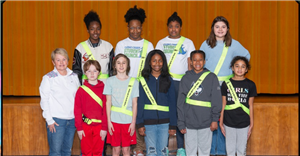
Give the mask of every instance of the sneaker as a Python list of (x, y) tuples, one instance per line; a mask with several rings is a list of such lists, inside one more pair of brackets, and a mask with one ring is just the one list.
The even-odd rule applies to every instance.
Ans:
[(134, 151), (133, 154), (134, 152), (133, 156), (144, 156), (143, 152), (141, 151)]
[(186, 153), (184, 148), (179, 148), (177, 151), (177, 152), (176, 156), (186, 156)]
[(169, 150), (167, 148), (166, 150), (166, 155), (168, 156), (169, 154)]

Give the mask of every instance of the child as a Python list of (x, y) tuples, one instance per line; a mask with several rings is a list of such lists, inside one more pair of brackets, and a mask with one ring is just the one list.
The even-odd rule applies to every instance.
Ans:
[(250, 65), (247, 57), (237, 56), (233, 58), (230, 66), (235, 76), (228, 80), (225, 80), (222, 85), (222, 94), (223, 106), (220, 119), (220, 126), (223, 134), (226, 138), (226, 151), (229, 156), (237, 154), (237, 156), (247, 155), (246, 154), (247, 139), (250, 137), (254, 123), (253, 118), (253, 108), (254, 96), (257, 96), (256, 87), (255, 83), (249, 79), (245, 78), (245, 74), (250, 70)]
[(161, 50), (152, 50), (148, 55), (146, 59), (145, 66), (142, 72), (142, 76), (143, 76), (140, 80), (141, 84), (139, 86), (140, 95), (138, 99), (138, 106), (137, 125), (138, 131), (141, 136), (145, 136), (145, 141), (146, 145), (147, 155), (154, 155), (163, 156), (167, 155), (168, 136), (176, 134), (176, 104), (174, 83), (172, 78), (170, 76), (168, 69), (166, 58), (164, 54)]
[(102, 39), (100, 39), (101, 30), (102, 26), (100, 19), (97, 13), (91, 10), (88, 14), (85, 15), (84, 20), (87, 30), (89, 34), (89, 39), (78, 44), (75, 50), (74, 49), (74, 54), (72, 70), (76, 73), (78, 74), (80, 82), (84, 82), (80, 80), (87, 78), (83, 75), (83, 65), (89, 60), (97, 60), (101, 66), (101, 72), (99, 77), (97, 78), (100, 79), (105, 83), (106, 79), (111, 75), (112, 75), (112, 60), (114, 56), (114, 50), (112, 45), (108, 42)]
[(101, 67), (98, 61), (94, 60), (88, 60), (83, 67), (84, 72), (88, 79), (84, 81), (84, 85), (79, 88), (76, 94), (75, 99), (75, 106), (74, 110), (75, 120), (75, 126), (77, 130), (78, 135), (81, 141), (81, 151), (83, 156), (88, 155), (98, 156), (102, 156), (103, 149), (104, 145), (104, 140), (106, 136), (107, 132), (107, 127), (106, 104), (106, 96), (102, 94), (104, 87), (104, 83), (97, 79), (101, 71)]
[(107, 98), (107, 110), (108, 128), (109, 134), (107, 138), (107, 143), (110, 143), (112, 147), (112, 156), (120, 156), (121, 147), (122, 145), (122, 151), (124, 156), (130, 156), (130, 145), (136, 144), (136, 136), (135, 129), (137, 110), (137, 98), (139, 95), (138, 84), (137, 80), (128, 76), (130, 69), (130, 61), (126, 55), (122, 54), (118, 54), (113, 61), (113, 76), (107, 79), (103, 94), (105, 94)]
[(197, 150), (199, 156), (207, 155), (208, 156), (210, 152), (212, 137), (212, 131), (217, 130), (217, 124), (222, 106), (221, 95), (219, 83), (216, 75), (203, 67), (205, 63), (205, 53), (200, 50), (195, 50), (190, 54), (191, 64), (194, 70), (187, 71), (181, 80), (179, 87), (179, 93), (177, 102), (178, 120), (178, 128), (184, 135), (185, 141), (186, 155), (197, 155)]
[[(167, 24), (169, 35), (166, 37), (162, 39), (157, 43), (156, 48), (162, 50), (166, 56), (168, 63), (169, 70), (174, 80), (176, 99), (177, 101), (177, 97), (179, 88), (179, 84), (182, 77), (186, 71), (191, 70), (190, 58), (189, 57), (191, 52), (195, 50), (195, 45), (194, 47), (193, 41), (185, 37), (181, 36), (182, 23), (182, 19), (177, 15), (177, 12), (174, 12), (168, 19)], [(184, 143), (183, 134), (180, 133), (179, 129), (177, 129), (176, 132), (177, 148), (178, 148), (176, 156), (184, 156), (186, 155), (184, 147)], [(175, 59), (170, 59), (173, 58)]]
[[(246, 49), (237, 41), (232, 38), (230, 32), (229, 22), (225, 17), (221, 16), (217, 16), (213, 21), (211, 25), (210, 34), (208, 38), (201, 45), (200, 49), (206, 53), (206, 61), (205, 68), (215, 73), (218, 77), (220, 86), (224, 80), (231, 78), (233, 76), (231, 68), (228, 68), (233, 57), (238, 56), (244, 56), (250, 60), (250, 55), (247, 49)], [(211, 155), (226, 155), (225, 140), (224, 136), (222, 134), (219, 125), (217, 130), (213, 132), (213, 139), (211, 149)]]

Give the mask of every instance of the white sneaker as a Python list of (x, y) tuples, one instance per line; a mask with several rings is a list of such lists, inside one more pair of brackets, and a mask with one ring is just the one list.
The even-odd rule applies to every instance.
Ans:
[(145, 155), (141, 152), (143, 151), (137, 151), (139, 152), (134, 151), (133, 154), (133, 156), (143, 156)]

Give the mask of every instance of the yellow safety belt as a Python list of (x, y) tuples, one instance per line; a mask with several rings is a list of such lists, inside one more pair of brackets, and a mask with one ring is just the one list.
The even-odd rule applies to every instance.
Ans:
[(147, 110), (157, 110), (162, 111), (169, 112), (169, 107), (167, 106), (161, 106), (156, 103), (155, 99), (152, 94), (144, 78), (142, 77), (141, 76), (140, 81), (142, 86), (147, 96), (151, 103), (152, 104), (145, 104), (144, 109)]
[(144, 67), (146, 56), (148, 47), (149, 41), (148, 41), (144, 39), (143, 48), (142, 50), (140, 62), (138, 72), (137, 78), (141, 77), (141, 73)]
[[(91, 89), (84, 85), (82, 85), (81, 88), (89, 94), (101, 107), (103, 107), (102, 102), (102, 101)], [(101, 123), (103, 121), (96, 119), (90, 119), (84, 116), (84, 114), (82, 114), (83, 120), (83, 121), (89, 125), (93, 122)]]
[(231, 82), (229, 81), (231, 80), (225, 80), (225, 82), (229, 90), (232, 97), (233, 97), (234, 103), (235, 104), (227, 105), (225, 106), (225, 110), (232, 110), (237, 108), (240, 107), (249, 115), (250, 113), (249, 108), (248, 108), (241, 103), (240, 102), (235, 91), (234, 92), (234, 88)]
[(122, 107), (111, 106), (111, 111), (119, 112), (127, 115), (132, 116), (132, 111), (126, 109), (128, 104), (128, 100), (129, 101), (132, 90), (134, 84), (135, 78), (131, 78), (129, 83), (128, 86), (126, 93), (124, 98)]
[[(222, 53), (217, 65), (214, 71), (214, 72), (217, 76), (223, 64), (226, 57), (228, 50), (228, 46), (227, 48), (225, 42), (224, 45)], [(224, 81), (229, 79), (234, 76), (232, 73), (231, 75), (225, 76), (218, 76), (218, 80), (220, 81)]]
[[(96, 60), (93, 55), (90, 49), (85, 41), (80, 43), (83, 47), (87, 53), (87, 54), (89, 57), (89, 59), (94, 60)], [(98, 79), (107, 79), (109, 76), (109, 74), (102, 74), (102, 73), (101, 71), (98, 77)], [(86, 75), (84, 75), (83, 74), (82, 79), (87, 79)]]
[[(168, 64), (169, 70), (170, 71), (175, 59), (179, 51), (179, 50), (183, 43), (185, 39), (185, 37), (181, 36), (172, 54)], [(184, 74), (178, 74), (172, 73), (170, 72), (171, 76), (174, 78), (180, 79), (182, 78)]]
[(199, 106), (206, 107), (211, 107), (211, 102), (204, 101), (194, 100), (190, 99), (190, 98), (201, 84), (202, 84), (203, 81), (210, 72), (211, 71), (206, 71), (208, 72), (204, 72), (199, 78), (190, 90), (187, 95), (186, 102), (188, 104)]

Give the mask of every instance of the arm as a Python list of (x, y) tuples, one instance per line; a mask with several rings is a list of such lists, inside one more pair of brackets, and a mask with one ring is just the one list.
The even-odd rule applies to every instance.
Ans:
[(114, 132), (113, 124), (112, 126), (110, 115), (111, 117), (111, 108), (112, 104), (111, 99), (111, 95), (106, 95), (106, 108), (107, 118), (108, 130), (111, 136), (112, 134), (113, 136), (113, 130)]
[(106, 105), (106, 96), (102, 94), (102, 99), (101, 97), (102, 101), (102, 107), (103, 105), (102, 110), (102, 128), (100, 132), (101, 141), (102, 140), (104, 140), (107, 134), (107, 120)]
[(211, 130), (213, 131), (217, 129), (217, 123), (219, 119), (221, 110), (222, 110), (222, 100), (221, 91), (219, 83), (217, 76), (213, 73), (209, 73), (211, 74), (212, 81), (211, 98), (211, 109), (212, 117)]
[[(179, 85), (178, 97), (177, 102), (177, 116), (178, 114), (177, 125), (178, 129), (182, 132), (185, 132), (186, 127), (185, 122), (184, 106), (185, 102), (186, 94), (188, 93), (184, 93), (184, 88), (186, 88), (182, 80), (181, 81)], [(184, 76), (183, 78), (185, 78)]]
[(134, 97), (132, 100), (132, 113), (133, 113), (132, 117), (132, 121), (129, 127), (128, 132), (130, 132), (130, 136), (132, 136), (134, 134), (135, 130), (136, 119), (137, 113), (137, 97)]
[(246, 57), (250, 62), (250, 55), (249, 51), (245, 48), (237, 41), (236, 40), (237, 44), (236, 47), (236, 51), (234, 52), (236, 52), (235, 56), (243, 56)]
[(113, 69), (112, 64), (113, 66), (113, 60), (115, 56), (113, 47), (111, 51), (109, 54), (109, 59), (108, 70), (109, 76), (112, 76), (113, 74)]
[(41, 100), (40, 104), (43, 111), (43, 113), (42, 114), (46, 121), (48, 125), (47, 128), (49, 128), (50, 132), (56, 132), (55, 126), (60, 126), (54, 121), (52, 116), (50, 110), (49, 98), (51, 93), (51, 86), (50, 81), (48, 77), (44, 76), (40, 86), (39, 88), (40, 92)]
[(145, 136), (144, 118), (144, 108), (146, 95), (144, 90), (140, 82), (139, 84), (139, 95), (137, 109), (137, 115), (136, 124), (138, 131), (141, 136)]
[(222, 109), (220, 117), (220, 124), (219, 122), (220, 128), (224, 136), (226, 137), (225, 129), (223, 124), (224, 116), (224, 111), (226, 104), (227, 100), (226, 102), (226, 96), (222, 96)]
[(249, 99), (249, 103), (250, 117), (250, 126), (249, 127), (247, 139), (249, 139), (249, 138), (251, 134), (254, 123), (254, 121), (253, 114), (254, 116), (253, 109), (254, 97), (250, 97)]
[(82, 77), (83, 73), (82, 68), (82, 61), (81, 63), (82, 59), (81, 61), (82, 57), (81, 54), (76, 48), (74, 51), (74, 57), (72, 68), (73, 72), (77, 74), (78, 76), (78, 78), (81, 85), (82, 83)]
[(176, 130), (177, 122), (177, 107), (176, 98), (175, 98), (176, 96), (174, 82), (170, 76), (170, 78), (171, 84), (168, 90), (168, 100), (169, 110), (170, 122), (169, 129), (172, 130)]

